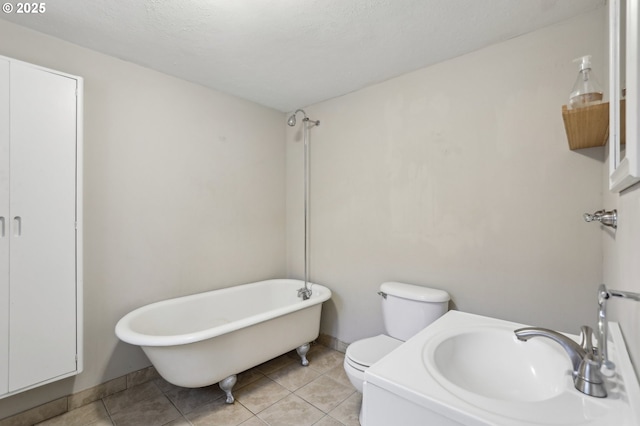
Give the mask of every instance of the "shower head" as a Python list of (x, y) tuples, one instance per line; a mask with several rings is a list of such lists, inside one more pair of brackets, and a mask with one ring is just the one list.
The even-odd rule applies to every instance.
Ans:
[(298, 109), (288, 118), (287, 123), (288, 125), (292, 127), (296, 125), (297, 120), (296, 119), (296, 114), (300, 111), (303, 115), (303, 122), (310, 122), (316, 126), (320, 125), (320, 121), (318, 120), (310, 120), (307, 116), (304, 110), (300, 109)]

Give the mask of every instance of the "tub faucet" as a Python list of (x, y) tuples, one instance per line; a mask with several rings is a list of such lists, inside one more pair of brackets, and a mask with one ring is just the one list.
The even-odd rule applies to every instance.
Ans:
[(306, 287), (299, 288), (297, 292), (299, 298), (300, 296), (303, 300), (307, 300), (311, 297), (312, 293), (311, 289)]
[(572, 364), (574, 384), (577, 390), (588, 395), (602, 398), (608, 396), (604, 385), (604, 381), (600, 372), (600, 364), (593, 347), (591, 343), (592, 329), (586, 326), (582, 326), (582, 346), (566, 336), (555, 331), (543, 328), (533, 327), (522, 328), (515, 330), (515, 334), (518, 339), (522, 341), (526, 341), (533, 337), (546, 337), (554, 341), (562, 346), (570, 357)]

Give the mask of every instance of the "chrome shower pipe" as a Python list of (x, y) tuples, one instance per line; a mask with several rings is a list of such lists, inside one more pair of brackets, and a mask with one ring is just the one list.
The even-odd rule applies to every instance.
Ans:
[(303, 122), (308, 122), (317, 126), (321, 124), (319, 120), (312, 120), (308, 118), (305, 111), (301, 109), (297, 109), (288, 119), (287, 124), (292, 127), (296, 125), (296, 116), (299, 111), (303, 114)]
[(311, 296), (311, 291), (309, 287), (309, 275), (308, 271), (309, 255), (309, 239), (308, 235), (309, 219), (309, 138), (309, 125), (320, 126), (320, 120), (310, 120), (303, 109), (298, 109), (287, 119), (287, 124), (292, 127), (296, 125), (296, 114), (300, 112), (303, 114), (303, 129), (304, 151), (303, 157), (304, 167), (304, 288), (298, 289), (298, 295), (305, 300)]

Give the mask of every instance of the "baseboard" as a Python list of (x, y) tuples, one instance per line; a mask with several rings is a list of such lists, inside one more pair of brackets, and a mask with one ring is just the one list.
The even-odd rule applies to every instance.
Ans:
[(341, 341), (338, 339), (332, 336), (324, 334), (320, 334), (316, 341), (317, 343), (339, 352), (345, 353), (347, 348), (349, 344)]

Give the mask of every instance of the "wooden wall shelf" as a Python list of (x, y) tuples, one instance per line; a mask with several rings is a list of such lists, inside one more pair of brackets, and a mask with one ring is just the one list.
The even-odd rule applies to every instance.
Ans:
[[(571, 150), (601, 146), (605, 145), (608, 139), (609, 131), (609, 103), (607, 102), (591, 106), (575, 109), (570, 109), (565, 105), (562, 106), (562, 114), (569, 145)], [(620, 109), (621, 144), (625, 144), (625, 126), (626, 104), (625, 100), (621, 100)]]
[(576, 109), (568, 109), (566, 105), (562, 105), (562, 114), (569, 145), (571, 150), (602, 146), (606, 145), (609, 131), (609, 102)]

